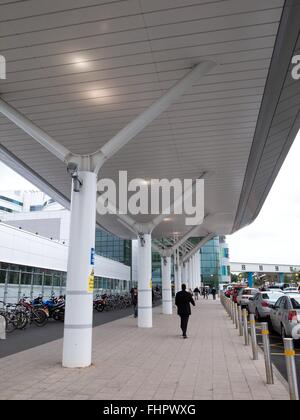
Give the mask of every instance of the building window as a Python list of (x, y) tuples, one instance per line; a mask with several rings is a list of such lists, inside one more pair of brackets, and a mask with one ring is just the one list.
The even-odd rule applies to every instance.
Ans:
[(263, 271), (263, 265), (259, 265), (259, 270), (262, 271)]
[(44, 206), (42, 205), (33, 205), (31, 206), (30, 207), (30, 211), (39, 211), (43, 210)]
[(277, 266), (275, 266), (275, 271), (279, 271), (279, 267)]
[(242, 270), (246, 270), (246, 265), (242, 264)]
[(23, 203), (16, 200), (12, 199), (11, 198), (0, 195), (0, 199), (11, 203), (15, 204), (19, 206), (23, 206)]
[(14, 210), (1, 206), (0, 207), (0, 211), (8, 212), (12, 213), (13, 211)]

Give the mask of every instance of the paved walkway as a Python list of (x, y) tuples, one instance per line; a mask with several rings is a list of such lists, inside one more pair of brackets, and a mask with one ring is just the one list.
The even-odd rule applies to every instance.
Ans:
[(275, 377), (275, 385), (269, 386), (265, 385), (264, 363), (261, 354), (258, 362), (251, 361), (251, 348), (246, 348), (219, 301), (204, 301), (200, 299), (190, 320), (187, 341), (180, 337), (178, 317), (162, 315), (160, 307), (154, 309), (154, 327), (150, 329), (137, 329), (135, 319), (128, 317), (94, 328), (93, 366), (85, 369), (66, 369), (61, 367), (62, 339), (0, 359), (0, 399), (162, 399), (217, 399), (288, 399), (288, 394), (284, 385)]

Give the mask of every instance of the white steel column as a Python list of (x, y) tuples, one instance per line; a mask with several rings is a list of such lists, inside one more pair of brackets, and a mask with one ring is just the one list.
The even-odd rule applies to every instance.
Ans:
[(201, 253), (199, 250), (199, 287), (203, 286), (202, 285), (202, 264)]
[(72, 368), (79, 367), (86, 367), (91, 364), (92, 344), (93, 295), (93, 284), (89, 286), (89, 281), (93, 276), (93, 258), (92, 256), (95, 244), (96, 193), (97, 187), (97, 175), (92, 172), (81, 171), (78, 175), (82, 181), (82, 185), (79, 192), (72, 191), (71, 208), (70, 237), (69, 246), (67, 275), (65, 316), (63, 350), (63, 366)]
[(178, 291), (181, 291), (182, 279), (182, 265), (180, 264), (179, 257), (179, 253), (178, 255)]
[(181, 277), (182, 283), (186, 284), (186, 266), (183, 262), (182, 264), (182, 268)]
[(161, 259), (162, 277), (162, 310), (163, 314), (167, 314), (171, 315), (172, 313), (172, 302), (171, 281), (171, 257), (162, 257)]
[(197, 270), (197, 255), (195, 254), (193, 258), (194, 262), (194, 269), (195, 273), (194, 284), (194, 288), (198, 287), (197, 286), (198, 273)]
[(138, 243), (138, 327), (147, 328), (152, 328), (152, 257), (151, 238), (151, 234), (144, 234), (139, 237)]
[(190, 260), (189, 258), (186, 262), (187, 266), (187, 274), (188, 278), (187, 283), (187, 288), (188, 290), (191, 286), (191, 267)]
[(189, 286), (192, 290), (193, 286), (193, 258), (191, 257), (189, 261), (190, 271), (190, 282)]
[(187, 271), (187, 277), (186, 286), (188, 290), (190, 287), (190, 261), (188, 260), (186, 260), (185, 265), (186, 263)]
[(196, 254), (196, 259), (195, 257), (196, 262), (197, 274), (196, 283), (196, 287), (200, 288), (200, 264), (199, 255), (199, 251), (197, 251)]
[(178, 250), (176, 249), (174, 253), (174, 271), (175, 289), (175, 294), (179, 291), (181, 290), (181, 269), (179, 263), (179, 259)]
[(194, 279), (194, 289), (193, 289), (194, 291), (195, 287), (197, 287), (198, 280), (197, 259), (197, 255), (196, 253), (193, 257), (194, 263), (195, 278)]
[(200, 250), (197, 254), (197, 259), (198, 263), (197, 261), (198, 271), (198, 282), (197, 287), (201, 288), (201, 257)]

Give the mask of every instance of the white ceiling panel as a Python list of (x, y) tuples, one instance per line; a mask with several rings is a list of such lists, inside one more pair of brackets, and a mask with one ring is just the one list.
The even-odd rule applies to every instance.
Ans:
[[(244, 185), (249, 157), (260, 113), (284, 4), (283, 0), (153, 0), (85, 0), (53, 0), (49, 2), (37, 0), (22, 2), (10, 2), (0, 5), (0, 50), (7, 60), (7, 79), (0, 81), (1, 97), (74, 153), (90, 153), (95, 151), (150, 105), (187, 73), (194, 64), (209, 59), (216, 60), (217, 67), (201, 79), (181, 98), (107, 162), (102, 169), (101, 176), (117, 179), (119, 170), (127, 170), (131, 177), (155, 178), (160, 177), (197, 178), (204, 170), (209, 174), (205, 182), (205, 210), (209, 217), (199, 229), (200, 236), (208, 232), (227, 233), (233, 229)], [(49, 183), (65, 197), (70, 198), (70, 180), (62, 163), (5, 118), (0, 117), (0, 141), (3, 146)], [(265, 149), (266, 174), (272, 170), (271, 160), (281, 151), (280, 133), (285, 133), (294, 121), (288, 110), (298, 104), (298, 97), (288, 85), (279, 104), (276, 125), (269, 130), (275, 144)], [(170, 224), (164, 223), (155, 229), (154, 236), (171, 235), (175, 228), (182, 235), (187, 229), (182, 218), (176, 217)], [(109, 231), (122, 236), (131, 236), (130, 232), (112, 217), (104, 217), (97, 221)], [(151, 220), (152, 216), (144, 216), (138, 220)]]

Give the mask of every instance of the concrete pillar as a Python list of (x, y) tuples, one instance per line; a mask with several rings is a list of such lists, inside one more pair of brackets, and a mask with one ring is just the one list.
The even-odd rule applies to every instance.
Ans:
[(162, 313), (164, 314), (171, 315), (172, 313), (172, 302), (171, 281), (171, 257), (163, 257), (162, 259), (161, 257), (162, 277)]
[(95, 242), (96, 195), (97, 187), (97, 175), (92, 172), (82, 171), (77, 174), (82, 181), (82, 185), (79, 192), (72, 191), (71, 204), (70, 237), (67, 271), (66, 298), (63, 349), (63, 366), (72, 368), (79, 367), (86, 367), (91, 364), (92, 344), (93, 295), (93, 280), (94, 276), (93, 257)]
[(138, 243), (138, 327), (147, 328), (152, 328), (152, 259), (151, 238), (151, 234), (144, 234), (139, 238)]

